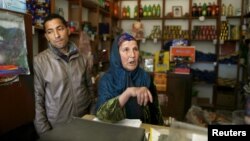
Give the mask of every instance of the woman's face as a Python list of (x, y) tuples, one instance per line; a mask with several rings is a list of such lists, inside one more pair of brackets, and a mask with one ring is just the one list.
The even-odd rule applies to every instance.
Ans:
[(135, 70), (138, 65), (139, 61), (139, 49), (136, 41), (132, 40), (130, 41), (126, 41), (122, 42), (119, 48), (119, 51), (121, 58), (122, 65), (126, 70), (131, 71)]

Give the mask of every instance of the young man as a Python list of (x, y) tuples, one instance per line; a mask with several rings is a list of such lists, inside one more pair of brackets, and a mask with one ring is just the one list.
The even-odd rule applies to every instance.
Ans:
[(34, 78), (35, 100), (35, 117), (34, 124), (39, 135), (53, 128), (57, 125), (61, 123), (65, 123), (70, 121), (74, 117), (81, 117), (86, 114), (90, 113), (91, 103), (94, 97), (92, 84), (91, 79), (91, 73), (88, 64), (87, 59), (83, 55), (79, 53), (77, 48), (75, 44), (69, 40), (70, 31), (64, 18), (56, 14), (52, 14), (45, 18), (43, 26), (45, 31), (45, 36), (48, 42), (48, 49), (38, 54), (34, 59)]

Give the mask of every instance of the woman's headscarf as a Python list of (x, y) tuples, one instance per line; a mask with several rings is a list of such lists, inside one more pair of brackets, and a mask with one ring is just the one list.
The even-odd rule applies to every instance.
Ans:
[(134, 86), (138, 87), (140, 86), (144, 86), (149, 88), (150, 84), (150, 78), (148, 74), (143, 69), (139, 67), (139, 63), (137, 67), (134, 71), (127, 71), (127, 70), (123, 68), (120, 55), (119, 52), (119, 45), (124, 41), (128, 41), (135, 40), (135, 38), (129, 34), (127, 33), (123, 33), (123, 34), (117, 37), (114, 41), (111, 49), (110, 58), (110, 65), (109, 69), (103, 76), (100, 81), (98, 89), (98, 93), (99, 97), (97, 105), (97, 108), (108, 100), (121, 94), (127, 87)]

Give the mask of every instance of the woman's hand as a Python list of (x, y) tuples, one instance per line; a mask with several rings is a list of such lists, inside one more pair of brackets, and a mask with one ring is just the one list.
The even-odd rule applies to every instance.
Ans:
[(137, 97), (137, 101), (139, 105), (145, 105), (143, 106), (147, 105), (148, 102), (153, 102), (153, 99), (151, 93), (148, 89), (149, 88), (143, 87), (130, 87), (128, 88), (121, 94), (119, 98), (120, 104), (123, 107), (130, 97)]
[(139, 105), (144, 105), (144, 106), (150, 101), (152, 104), (153, 100), (152, 96), (149, 90), (147, 89), (149, 88), (143, 87), (134, 87), (134, 92), (130, 93), (132, 94), (132, 97), (137, 97), (137, 101)]

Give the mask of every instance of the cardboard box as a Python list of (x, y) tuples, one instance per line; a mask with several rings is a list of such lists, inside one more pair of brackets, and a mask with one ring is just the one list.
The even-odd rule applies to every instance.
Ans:
[(164, 92), (168, 91), (167, 90), (167, 74), (165, 73), (154, 73), (154, 83), (156, 87), (157, 91)]
[(169, 69), (169, 52), (165, 51), (167, 52), (159, 52), (161, 51), (155, 53), (155, 61), (154, 63), (155, 67), (154, 71), (155, 69), (155, 72), (167, 72)]
[(189, 57), (190, 61), (186, 63), (194, 63), (195, 61), (195, 47), (193, 46), (172, 46), (170, 49), (170, 60), (171, 62), (174, 61), (174, 57)]

